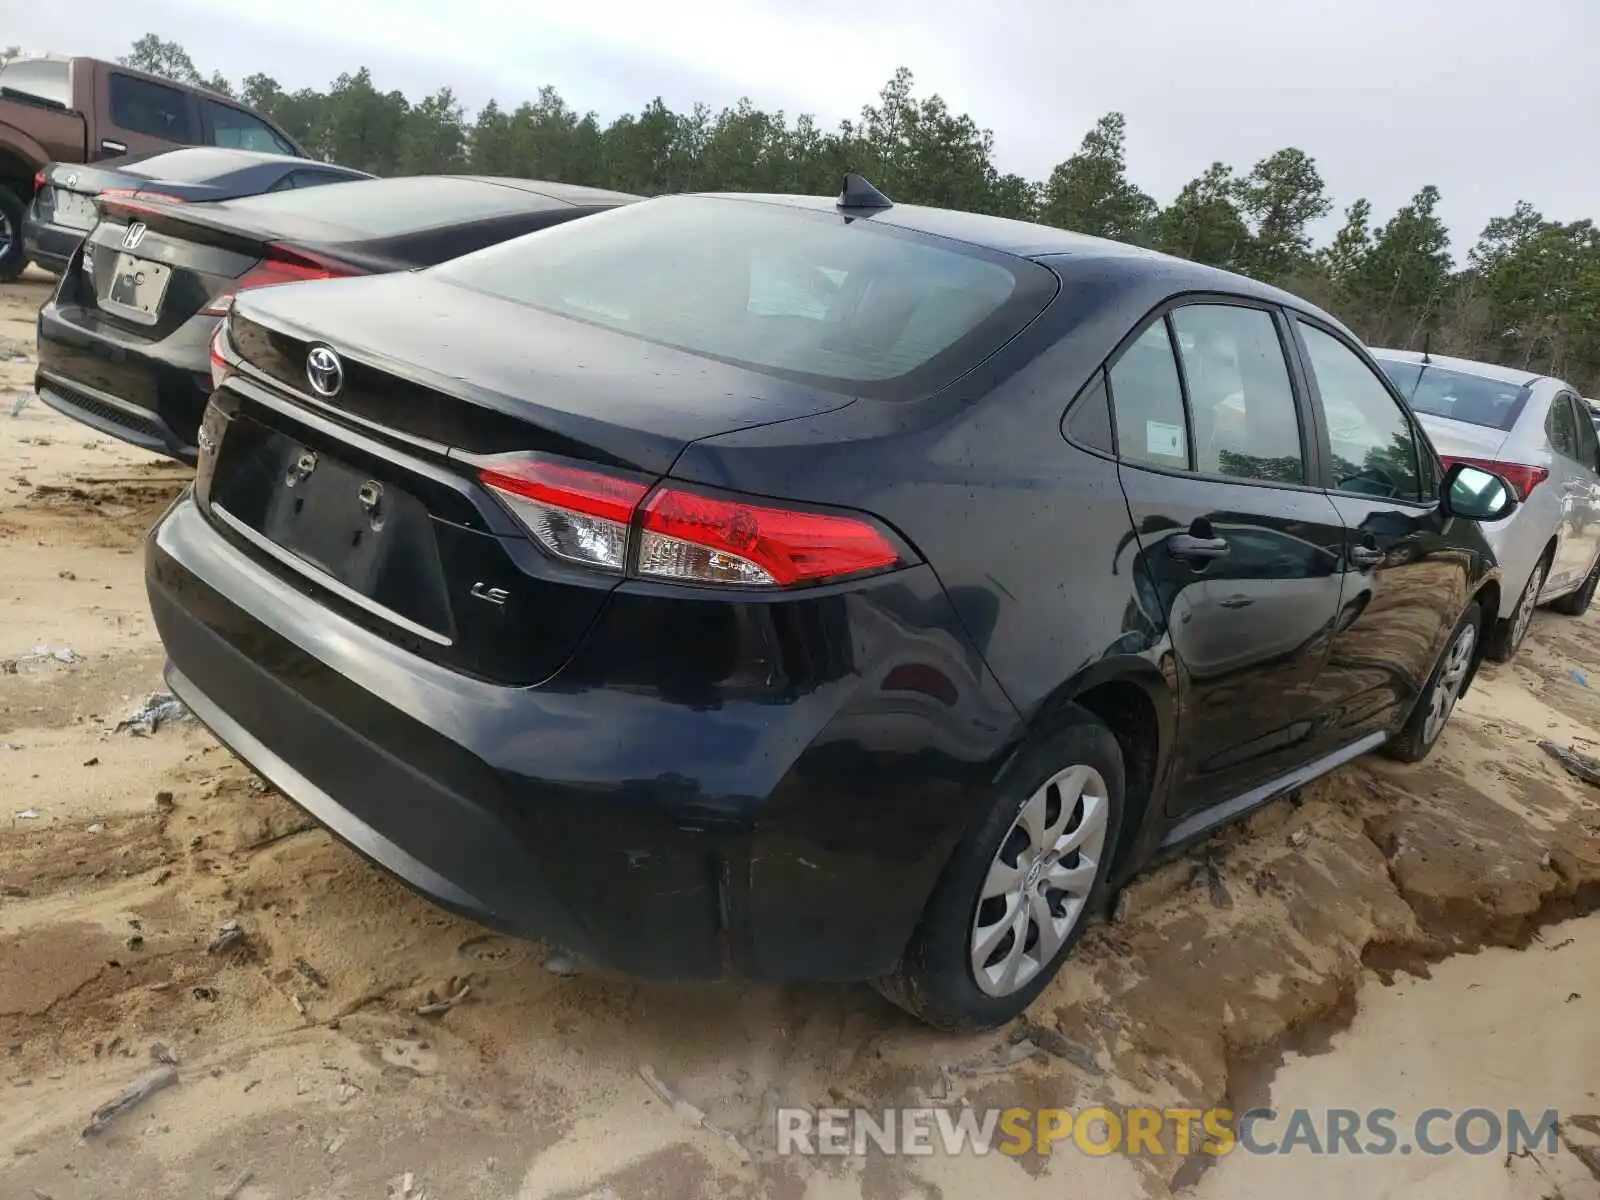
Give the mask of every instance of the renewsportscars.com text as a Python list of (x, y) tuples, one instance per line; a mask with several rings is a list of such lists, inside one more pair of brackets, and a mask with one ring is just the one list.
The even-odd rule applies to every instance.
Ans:
[(1061, 1149), (1088, 1155), (1179, 1156), (1201, 1153), (1220, 1157), (1240, 1150), (1257, 1155), (1517, 1154), (1525, 1150), (1558, 1151), (1559, 1114), (1555, 1111), (1428, 1108), (1409, 1118), (1387, 1108), (1253, 1109), (1237, 1114), (1229, 1109), (1137, 1108), (1122, 1109), (928, 1108), (869, 1110), (780, 1108), (776, 1115), (776, 1143), (780, 1155), (862, 1156), (870, 1152), (909, 1155), (1051, 1154)]

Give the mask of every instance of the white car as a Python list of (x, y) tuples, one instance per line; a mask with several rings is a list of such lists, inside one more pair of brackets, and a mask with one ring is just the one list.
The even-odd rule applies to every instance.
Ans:
[(1588, 610), (1600, 579), (1600, 438), (1588, 403), (1565, 381), (1528, 371), (1413, 351), (1374, 349), (1371, 353), (1411, 405), (1445, 463), (1467, 461), (1489, 468), (1510, 480), (1523, 502), (1509, 518), (1481, 526), (1502, 566), (1506, 586), (1500, 602), (1500, 621), (1489, 641), (1488, 655), (1504, 662), (1520, 647), (1536, 607), (1548, 604), (1556, 611), (1577, 617)]

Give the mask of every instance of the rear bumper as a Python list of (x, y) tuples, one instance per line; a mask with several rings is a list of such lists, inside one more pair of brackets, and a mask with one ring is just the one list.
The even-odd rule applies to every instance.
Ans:
[(218, 318), (200, 315), (192, 318), (159, 342), (144, 341), (85, 306), (60, 301), (60, 290), (40, 311), (37, 325), (39, 366), (36, 385), (42, 399), (61, 412), (110, 435), (194, 465), (199, 424), (211, 390), (209, 342)]
[[(806, 659), (854, 653), (860, 671), (834, 670), (808, 688), (706, 697), (648, 683), (638, 662), (625, 688), (595, 678), (639, 618), (624, 616), (609, 640), (607, 614), (557, 677), (533, 689), (487, 684), (420, 660), (321, 606), (216, 532), (187, 493), (150, 534), (147, 553), (148, 598), (167, 653), (170, 685), (224, 743), (348, 844), (441, 904), (508, 931), (556, 940), (604, 967), (657, 978), (866, 979), (892, 968), (984, 784), (1014, 744), (1016, 716), (955, 630), (947, 601), (926, 567), (900, 573), (892, 586), (838, 597), (841, 628), (789, 631)], [(910, 693), (884, 687), (910, 655), (924, 673)], [(619, 593), (606, 611), (625, 613), (632, 600)]]

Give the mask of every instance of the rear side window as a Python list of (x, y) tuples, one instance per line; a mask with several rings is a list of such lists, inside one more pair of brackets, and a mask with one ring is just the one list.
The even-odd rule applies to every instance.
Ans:
[(1260, 309), (1232, 305), (1194, 304), (1174, 309), (1171, 316), (1187, 386), (1194, 432), (1196, 467), (1201, 473), (1277, 483), (1305, 483), (1306, 475), (1297, 406), (1280, 337), (1272, 314)]
[(45, 59), (12, 60), (0, 70), (0, 87), (70, 108), (72, 102), (70, 68), (68, 62)]
[(220, 147), (291, 155), (295, 154), (294, 147), (257, 117), (235, 108), (203, 98), (201, 103), (210, 127), (209, 142)]
[(1578, 426), (1571, 399), (1564, 394), (1556, 397), (1551, 404), (1546, 423), (1547, 435), (1554, 450), (1567, 458), (1579, 459)]
[(110, 113), (113, 123), (122, 130), (180, 142), (196, 141), (188, 94), (180, 90), (119, 73), (113, 72), (109, 78)]
[(563, 203), (522, 190), (458, 177), (439, 176), (355, 181), (341, 187), (298, 187), (229, 203), (243, 211), (307, 218), (338, 227), (360, 237), (378, 239), (519, 214), (567, 208)]
[(1118, 455), (1125, 461), (1172, 470), (1188, 470), (1191, 462), (1181, 383), (1166, 320), (1156, 320), (1125, 350), (1109, 372)]
[(942, 386), (1007, 341), (1055, 295), (1055, 274), (1026, 260), (842, 217), (835, 212), (712, 197), (675, 197), (618, 208), (445, 263), (434, 275), (449, 282), (639, 338), (753, 369), (862, 395), (911, 396)]

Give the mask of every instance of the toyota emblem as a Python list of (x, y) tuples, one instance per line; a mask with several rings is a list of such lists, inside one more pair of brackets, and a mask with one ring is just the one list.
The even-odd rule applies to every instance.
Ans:
[(312, 348), (307, 355), (306, 366), (307, 380), (315, 393), (329, 399), (339, 393), (343, 383), (343, 367), (340, 359), (329, 347), (319, 345)]

